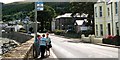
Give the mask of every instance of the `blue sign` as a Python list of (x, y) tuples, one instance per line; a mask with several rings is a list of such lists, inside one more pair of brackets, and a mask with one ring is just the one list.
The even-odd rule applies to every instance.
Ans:
[(36, 2), (36, 10), (39, 11), (43, 11), (44, 9), (43, 2)]

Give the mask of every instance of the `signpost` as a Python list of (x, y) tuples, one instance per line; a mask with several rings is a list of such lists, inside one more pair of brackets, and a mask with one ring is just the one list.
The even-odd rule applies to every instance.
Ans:
[[(37, 38), (37, 25), (38, 27), (37, 22), (37, 11), (43, 11), (44, 10), (43, 6), (43, 2), (35, 2), (35, 42)], [(32, 45), (34, 46), (33, 49), (33, 57), (37, 57), (38, 53), (37, 46), (36, 45)], [(35, 51), (35, 56), (34, 54)]]
[(44, 10), (43, 3), (44, 2), (35, 2), (35, 40), (37, 37), (37, 11), (43, 11)]

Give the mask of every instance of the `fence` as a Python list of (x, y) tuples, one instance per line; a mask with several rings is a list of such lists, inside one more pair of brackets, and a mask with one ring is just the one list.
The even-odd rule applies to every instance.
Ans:
[(96, 38), (95, 35), (90, 35), (87, 37), (84, 36), (86, 35), (81, 35), (81, 38), (83, 42), (85, 42), (97, 44), (98, 43), (102, 43), (102, 39), (104, 38)]

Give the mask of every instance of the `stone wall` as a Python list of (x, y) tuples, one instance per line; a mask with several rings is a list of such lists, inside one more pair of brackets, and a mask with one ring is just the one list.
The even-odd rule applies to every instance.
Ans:
[(85, 35), (81, 35), (81, 37), (82, 41), (92, 43), (97, 44), (98, 43), (102, 43), (102, 39), (104, 38), (97, 38), (93, 35), (89, 35), (88, 37), (85, 37)]
[(24, 43), (34, 37), (30, 36), (32, 35), (23, 34), (25, 33), (14, 32), (11, 32), (7, 33), (2, 33), (2, 37), (5, 38), (13, 39), (14, 40), (19, 43)]

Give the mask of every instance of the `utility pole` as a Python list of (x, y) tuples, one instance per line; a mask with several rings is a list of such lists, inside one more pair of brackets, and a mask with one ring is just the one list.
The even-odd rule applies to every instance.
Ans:
[(35, 2), (35, 39), (37, 39), (37, 9), (36, 11), (37, 7), (37, 4)]

